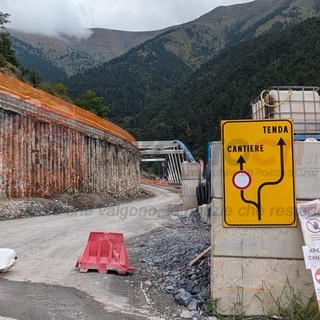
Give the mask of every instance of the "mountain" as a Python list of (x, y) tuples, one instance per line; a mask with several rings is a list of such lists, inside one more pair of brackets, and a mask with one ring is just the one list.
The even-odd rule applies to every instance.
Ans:
[(48, 82), (63, 82), (67, 80), (67, 75), (63, 69), (59, 67), (48, 59), (41, 49), (34, 47), (27, 43), (15, 37), (11, 36), (11, 40), (12, 46), (16, 54), (17, 59), (21, 65), (30, 69), (36, 70), (39, 75)]
[(272, 86), (305, 86), (318, 87), (320, 83), (320, 75), (318, 71), (320, 67), (320, 44), (317, 40), (320, 32), (320, 18), (310, 18), (279, 32), (269, 32), (255, 38), (244, 41), (233, 47), (222, 52), (217, 56), (202, 66), (185, 81), (168, 95), (161, 97), (155, 106), (141, 112), (125, 124), (127, 128), (140, 140), (167, 139), (179, 139), (185, 142), (196, 156), (204, 159), (206, 155), (206, 148), (208, 141), (220, 141), (220, 121), (228, 119), (240, 119), (251, 118), (251, 107), (250, 102), (260, 95), (261, 91)]
[(100, 96), (104, 98), (105, 103), (111, 108), (111, 118), (123, 126), (140, 112), (148, 113), (148, 109), (152, 108), (163, 94), (167, 93), (181, 83), (204, 63), (217, 55), (221, 50), (229, 48), (237, 44), (268, 32), (277, 32), (293, 24), (304, 20), (308, 17), (320, 16), (320, 0), (314, 0), (305, 1), (299, 0), (257, 0), (249, 3), (219, 7), (193, 21), (168, 30), (154, 38), (143, 43), (120, 57), (102, 65), (70, 78), (68, 83), (72, 97), (77, 98), (84, 90), (92, 89)]
[(144, 42), (149, 40), (172, 28), (167, 28), (159, 30), (153, 31), (135, 32), (114, 30), (110, 29), (93, 28), (90, 29), (91, 35), (87, 38), (63, 37), (63, 41), (72, 48), (87, 53), (99, 64), (106, 62), (118, 57)]
[[(43, 56), (43, 60), (51, 63), (64, 72), (68, 77), (85, 71), (120, 56), (139, 45), (164, 33), (165, 49), (179, 58), (193, 70), (197, 69), (201, 64), (207, 61), (221, 50), (244, 40), (261, 34), (268, 30), (279, 31), (291, 23), (295, 23), (310, 17), (319, 16), (319, 0), (256, 0), (248, 3), (219, 7), (190, 22), (160, 30), (144, 32), (132, 32), (95, 28), (87, 30), (89, 37), (69, 37), (65, 35), (54, 37), (25, 33), (8, 28), (11, 35), (14, 48), (19, 51), (19, 58), (25, 63), (26, 59), (22, 56), (34, 53), (23, 50), (27, 44), (40, 51)], [(22, 45), (16, 39), (27, 43)]]
[[(60, 80), (78, 73), (83, 72), (121, 55), (136, 46), (166, 31), (168, 29), (144, 32), (132, 32), (93, 28), (88, 30), (90, 36), (86, 37), (72, 37), (64, 35), (60, 35), (59, 37), (47, 36), (39, 34), (30, 34), (12, 29), (7, 29), (11, 36), (12, 47), (17, 52), (17, 56), (21, 64), (25, 67), (37, 69), (39, 73), (46, 81), (50, 82), (53, 74), (47, 70), (55, 66), (57, 74), (53, 73), (55, 79), (61, 71), (64, 75)], [(45, 66), (43, 62), (47, 62), (49, 66)]]
[[(312, 30), (308, 32), (308, 27), (318, 29), (316, 25), (308, 25), (305, 30), (291, 29), (293, 24), (299, 26), (310, 17), (320, 17), (320, 0), (256, 0), (249, 3), (219, 7), (191, 22), (170, 28), (111, 60), (84, 72), (73, 76), (67, 81), (72, 98), (77, 98), (80, 94), (89, 89), (94, 90), (98, 96), (103, 97), (106, 105), (111, 108), (111, 119), (124, 127), (135, 135), (137, 139), (174, 139), (179, 138), (189, 144), (196, 155), (203, 157), (207, 141), (218, 139), (220, 134), (219, 121), (223, 118), (236, 118), (249, 117), (250, 101), (257, 96), (261, 89), (274, 85), (304, 84), (317, 85), (318, 81), (315, 75), (319, 55), (317, 51), (317, 36)], [(316, 60), (312, 76), (310, 69), (312, 60), (309, 56), (316, 52), (312, 58)], [(308, 52), (304, 52), (303, 45), (306, 40), (311, 41), (306, 44)], [(306, 66), (308, 72), (299, 69), (301, 65)], [(75, 46), (73, 50), (82, 49)]]

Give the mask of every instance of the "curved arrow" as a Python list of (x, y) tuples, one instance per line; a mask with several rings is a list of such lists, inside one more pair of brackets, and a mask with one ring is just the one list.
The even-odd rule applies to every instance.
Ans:
[[(276, 181), (266, 182), (260, 185), (258, 189), (258, 195), (257, 199), (259, 204), (261, 203), (261, 192), (262, 188), (268, 185), (274, 185), (278, 184), (283, 180), (284, 176), (284, 161), (283, 150), (283, 146), (286, 145), (283, 139), (281, 138), (280, 138), (277, 144), (280, 148), (280, 169), (281, 171), (280, 176)], [(258, 220), (261, 220), (261, 210), (259, 210), (258, 213)]]
[[(257, 194), (257, 202), (251, 200), (247, 200), (244, 195), (244, 190), (241, 190), (240, 195), (243, 202), (254, 205), (257, 209), (258, 213), (258, 220), (261, 220), (262, 216), (261, 209), (261, 192), (263, 187), (270, 185), (274, 185), (278, 184), (283, 180), (284, 176), (284, 160), (283, 149), (284, 145), (286, 145), (283, 139), (281, 137), (276, 145), (279, 146), (280, 156), (280, 176), (277, 180), (263, 183), (258, 187)], [(237, 162), (238, 163), (240, 164), (240, 170), (243, 170), (244, 163), (247, 163), (241, 154)]]
[[(246, 199), (244, 195), (244, 190), (241, 190), (240, 193), (242, 201), (246, 203), (251, 204), (255, 206), (256, 206), (256, 207), (259, 212), (259, 207), (261, 206), (257, 203), (251, 200)], [(241, 164), (240, 165), (240, 170), (243, 170), (244, 165), (246, 162), (242, 155), (241, 155), (238, 160), (237, 163)]]
[(261, 211), (260, 208), (260, 204), (255, 202), (256, 201), (248, 200), (244, 197), (244, 190), (241, 190), (240, 193), (242, 201), (246, 203), (254, 205), (257, 209), (259, 213)]

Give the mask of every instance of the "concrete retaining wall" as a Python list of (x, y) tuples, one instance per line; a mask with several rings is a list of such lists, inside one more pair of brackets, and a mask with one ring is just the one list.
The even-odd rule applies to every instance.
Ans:
[(0, 198), (15, 197), (45, 197), (64, 192), (76, 193), (81, 192), (107, 192), (114, 194), (134, 192), (139, 188), (140, 174), (140, 154), (136, 146), (127, 141), (102, 130), (86, 125), (75, 120), (49, 111), (36, 105), (30, 104), (1, 93), (0, 100)]
[[(222, 201), (221, 148), (220, 142), (214, 142), (212, 146), (212, 193), (213, 197), (211, 222), (212, 228), (211, 292), (212, 298), (218, 302), (218, 311), (224, 314), (238, 314), (255, 315), (272, 314), (272, 309), (277, 306), (276, 299), (282, 299), (282, 303), (286, 302), (286, 297), (292, 296), (292, 289), (297, 293), (302, 293), (308, 298), (314, 293), (312, 277), (310, 270), (306, 270), (303, 258), (302, 248), (304, 244), (300, 225), (296, 228), (222, 228)], [(298, 201), (312, 200), (320, 197), (320, 142), (295, 142), (296, 182), (296, 197)]]

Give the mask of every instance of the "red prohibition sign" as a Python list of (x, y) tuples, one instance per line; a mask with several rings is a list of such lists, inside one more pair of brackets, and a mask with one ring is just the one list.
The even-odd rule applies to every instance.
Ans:
[(247, 171), (243, 170), (239, 170), (233, 174), (232, 181), (233, 185), (238, 189), (243, 190), (249, 187), (252, 181), (252, 179), (250, 175)]
[(310, 218), (307, 222), (307, 224), (306, 225), (308, 230), (313, 233), (319, 233), (320, 231), (320, 221), (318, 219), (314, 218)]
[(320, 284), (320, 269), (317, 269), (314, 275), (316, 281)]

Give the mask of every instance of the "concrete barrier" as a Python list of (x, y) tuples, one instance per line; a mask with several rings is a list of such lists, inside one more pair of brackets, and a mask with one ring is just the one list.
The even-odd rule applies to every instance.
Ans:
[(199, 184), (200, 180), (200, 168), (199, 163), (195, 162), (186, 162), (186, 161), (182, 163), (182, 171), (181, 175), (182, 181), (182, 194), (183, 210), (185, 210), (197, 208), (198, 204), (197, 198), (196, 189)]
[[(288, 299), (292, 291), (302, 293), (306, 298), (311, 297), (314, 292), (310, 270), (306, 270), (303, 258), (302, 247), (304, 243), (300, 226), (296, 228), (248, 228), (244, 227), (234, 228), (224, 228), (223, 223), (221, 157), (221, 142), (213, 142), (212, 147), (212, 161), (211, 168), (212, 194), (213, 198), (211, 206), (212, 244), (211, 279), (211, 296), (218, 304), (218, 311), (227, 315), (263, 315), (272, 313), (273, 308), (276, 308), (281, 299)], [(320, 142), (294, 142), (296, 168), (296, 195), (297, 201), (313, 200), (320, 197), (320, 180), (318, 175), (320, 162)]]

